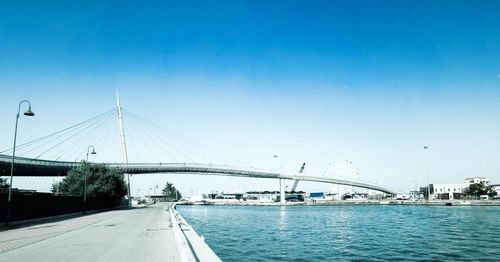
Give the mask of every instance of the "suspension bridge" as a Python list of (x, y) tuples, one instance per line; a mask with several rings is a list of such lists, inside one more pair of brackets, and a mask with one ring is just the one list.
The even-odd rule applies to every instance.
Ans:
[[(189, 175), (209, 175), (277, 179), (281, 181), (280, 186), (281, 198), (284, 202), (284, 180), (295, 180), (294, 188), (298, 181), (311, 181), (364, 188), (378, 191), (389, 194), (394, 194), (398, 192), (385, 186), (369, 182), (338, 177), (329, 177), (322, 175), (306, 175), (301, 172), (293, 173), (270, 171), (246, 166), (240, 162), (230, 157), (161, 126), (144, 118), (122, 109), (117, 94), (117, 106), (97, 116), (64, 129), (26, 143), (21, 144), (16, 148), (15, 169), (14, 176), (46, 177), (55, 176), (66, 176), (69, 170), (82, 166), (81, 160), (88, 150), (87, 146), (91, 144), (98, 148), (101, 155), (116, 155), (116, 152), (121, 152), (121, 161), (102, 163), (108, 167), (125, 174), (127, 183), (129, 184), (129, 174), (146, 174), (163, 173)], [(12, 148), (0, 151), (0, 176), (9, 176), (12, 158)], [(153, 163), (148, 161), (129, 162), (127, 146), (138, 151), (136, 160), (145, 155), (156, 157), (158, 161)], [(120, 147), (109, 143), (113, 129), (112, 120), (116, 120), (118, 115), (118, 130), (120, 134)], [(126, 133), (128, 140), (131, 136), (140, 140), (126, 144)], [(136, 149), (146, 149), (150, 154), (144, 154)], [(127, 122), (123, 121), (125, 112), (127, 117)], [(128, 184), (129, 198), (130, 200), (130, 186)]]

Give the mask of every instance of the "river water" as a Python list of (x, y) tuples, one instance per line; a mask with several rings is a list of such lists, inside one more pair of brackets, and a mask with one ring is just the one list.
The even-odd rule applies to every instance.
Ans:
[(290, 206), (286, 207), (244, 206), (177, 206), (181, 214), (205, 240), (218, 256), (224, 261), (500, 261), (500, 207), (444, 206), (414, 206), (357, 205), (353, 206)]

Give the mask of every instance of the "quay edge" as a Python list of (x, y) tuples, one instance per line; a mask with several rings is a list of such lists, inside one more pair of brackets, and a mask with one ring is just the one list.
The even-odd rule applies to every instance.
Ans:
[(205, 242), (203, 237), (198, 235), (191, 225), (188, 224), (175, 208), (177, 204), (173, 203), (168, 206), (168, 211), (170, 215), (172, 223), (172, 226), (180, 255), (180, 260), (183, 262), (199, 261), (204, 262), (220, 262), (221, 260), (209, 246)]

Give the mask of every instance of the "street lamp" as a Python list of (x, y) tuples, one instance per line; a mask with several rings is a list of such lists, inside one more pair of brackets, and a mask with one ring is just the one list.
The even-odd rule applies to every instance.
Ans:
[(84, 212), (86, 211), (87, 201), (86, 202), (87, 188), (87, 173), (89, 168), (88, 164), (88, 160), (89, 152), (90, 148), (92, 148), (92, 152), (89, 153), (95, 155), (96, 153), (95, 149), (93, 145), (89, 145), (87, 149), (86, 157), (86, 161), (85, 163), (87, 166), (87, 170), (85, 170), (84, 175)]
[[(427, 190), (428, 194), (427, 201), (431, 200), (430, 199), (430, 191), (429, 176), (428, 159), (427, 153), (425, 153), (426, 165), (426, 169), (427, 185)], [(424, 146), (423, 149), (427, 152), (429, 147), (428, 146)]]
[(28, 103), (28, 110), (23, 114), (27, 116), (32, 116), (36, 115), (31, 111), (31, 105), (30, 101), (26, 100), (22, 100), (19, 104), (18, 109), (16, 116), (15, 131), (14, 136), (13, 149), (11, 165), (10, 179), (8, 195), (8, 203), (7, 218), (6, 223), (7, 227), (9, 225), (11, 209), (11, 202), (12, 186), (14, 170), (15, 156), (16, 143), (17, 135), (18, 121), (20, 114), (21, 105), (24, 103)]

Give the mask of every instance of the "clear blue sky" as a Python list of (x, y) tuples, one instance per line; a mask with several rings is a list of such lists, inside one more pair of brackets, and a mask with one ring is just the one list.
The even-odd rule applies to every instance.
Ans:
[[(467, 176), (481, 175), (499, 183), (500, 124), (500, 3), (496, 1), (143, 1), (35, 1), (31, 3), (3, 0), (0, 6), (0, 116), (4, 124), (0, 126), (0, 150), (11, 146), (17, 103), (22, 99), (30, 99), (37, 114), (33, 119), (21, 119), (19, 142), (28, 141), (86, 119), (113, 107), (115, 87), (119, 89), (124, 107), (253, 166), (275, 168), (272, 155), (279, 154), (283, 169), (295, 170), (305, 161), (310, 172), (323, 172), (330, 161), (347, 158), (355, 163), (364, 179), (403, 189), (413, 188), (413, 179), (425, 184), (425, 159), (422, 145), (428, 145), (431, 183), (460, 182)], [(273, 189), (275, 182), (224, 178), (201, 178), (195, 181), (213, 181), (210, 189), (247, 190), (251, 187)], [(172, 179), (184, 190), (208, 190), (205, 182), (193, 183), (193, 179), (163, 176), (160, 180), (148, 176), (137, 182), (143, 193), (149, 185)], [(25, 186), (32, 182), (20, 179)]]

